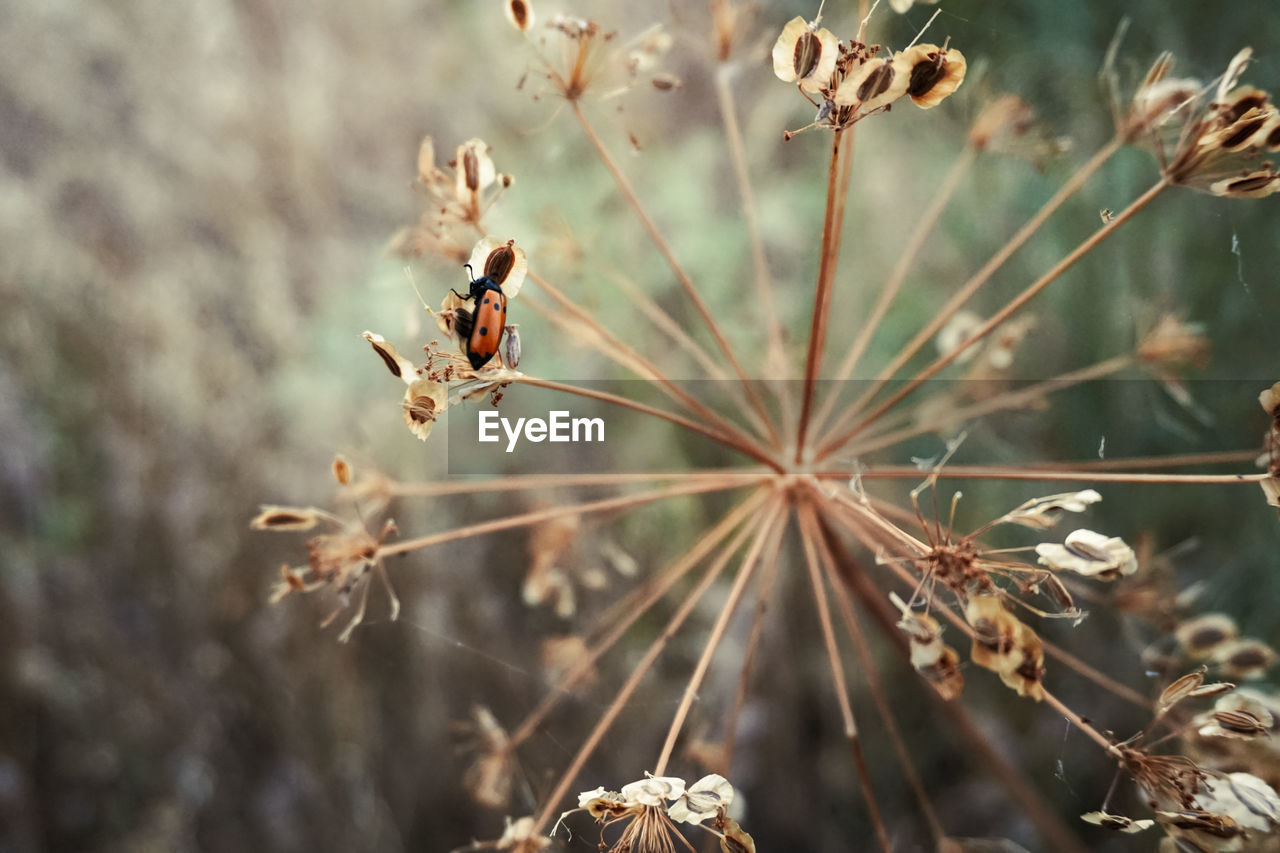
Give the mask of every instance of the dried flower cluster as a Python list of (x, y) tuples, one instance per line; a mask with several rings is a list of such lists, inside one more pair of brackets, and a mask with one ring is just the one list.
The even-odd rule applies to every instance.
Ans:
[(774, 72), (783, 82), (794, 82), (806, 97), (817, 96), (819, 112), (814, 125), (842, 131), (870, 115), (888, 111), (895, 102), (907, 96), (918, 107), (926, 109), (936, 106), (957, 89), (964, 80), (967, 64), (960, 51), (931, 44), (917, 44), (890, 56), (880, 57), (881, 45), (866, 45), (859, 39), (842, 42), (826, 28), (797, 16), (786, 25), (774, 45), (772, 53)]
[[(1263, 679), (1277, 654), (1222, 613), (1195, 614), (1142, 536), (1102, 520), (1059, 534), (1052, 532), (1065, 515), (1101, 514), (1106, 483), (1162, 488), (1259, 483), (1269, 504), (1280, 507), (1280, 382), (1260, 395), (1269, 423), (1259, 473), (1178, 474), (1139, 458), (1035, 465), (962, 463), (967, 425), (999, 413), (1047, 411), (1057, 393), (1082, 383), (1125, 374), (1153, 378), (1180, 400), (1190, 397), (1182, 378), (1210, 358), (1200, 327), (1171, 310), (1114, 355), (1039, 383), (1018, 382), (1014, 367), (1042, 321), (1021, 309), (1172, 185), (1230, 197), (1269, 195), (1280, 179), (1263, 152), (1275, 150), (1276, 118), (1266, 93), (1236, 85), (1249, 53), (1240, 53), (1210, 98), (1199, 84), (1173, 80), (1163, 58), (1117, 117), (1117, 134), (986, 265), (947, 292), (947, 300), (869, 383), (818, 383), (851, 378), (959, 182), (977, 157), (1029, 146), (1034, 118), (1021, 98), (999, 95), (979, 111), (959, 157), (873, 306), (839, 342), (848, 352), (834, 371), (824, 363), (847, 202), (855, 125), (907, 99), (927, 110), (956, 92), (966, 76), (966, 58), (946, 41), (890, 52), (864, 41), (867, 19), (848, 42), (803, 17), (784, 24), (771, 52), (774, 73), (818, 108), (814, 125), (833, 131), (822, 235), (810, 254), (818, 270), (804, 354), (789, 345), (772, 293), (799, 289), (798, 272), (771, 270), (751, 190), (733, 90), (717, 76), (725, 143), (740, 184), (760, 306), (760, 364), (745, 366), (702, 286), (685, 269), (582, 107), (585, 94), (620, 95), (644, 75), (664, 91), (679, 87), (652, 68), (673, 42), (657, 28), (624, 43), (600, 23), (555, 15), (539, 30), (529, 2), (510, 2), (507, 17), (535, 54), (534, 66), (562, 100), (671, 273), (697, 325), (681, 322), (653, 298), (633, 294), (640, 312), (673, 341), (648, 348), (626, 342), (635, 311), (614, 327), (549, 280), (530, 235), (532, 264), (513, 239), (490, 236), (485, 219), (509, 178), (499, 177), (482, 141), (460, 145), (450, 173), (435, 167), (430, 139), (422, 147), (418, 173), (428, 209), (392, 243), (401, 256), (432, 255), (469, 266), (510, 300), (528, 279), (535, 293), (511, 308), (535, 311), (554, 333), (537, 336), (539, 348), (573, 340), (643, 380), (662, 405), (519, 372), (520, 341), (511, 327), (492, 363), (472, 359), (477, 298), (450, 291), (434, 316), (441, 335), (418, 364), (372, 331), (364, 337), (406, 390), (400, 406), (410, 431), (425, 440), (438, 419), (463, 400), (485, 397), (496, 407), (507, 384), (549, 389), (618, 406), (701, 436), (738, 457), (721, 468), (633, 475), (564, 473), (502, 476), (484, 484), (413, 484), (358, 477), (344, 461), (334, 475), (364, 517), (384, 510), (391, 496), (607, 486), (621, 493), (592, 500), (568, 499), (398, 542), (316, 509), (265, 507), (253, 526), (280, 531), (335, 528), (308, 541), (308, 567), (286, 570), (276, 592), (325, 590), (361, 598), (343, 638), (362, 620), (371, 572), (385, 577), (384, 558), (505, 529), (529, 532), (523, 603), (558, 621), (541, 651), (552, 682), (543, 699), (518, 722), (477, 706), (465, 727), (478, 752), (463, 785), (486, 808), (522, 813), (497, 840), (460, 849), (541, 851), (583, 811), (600, 825), (599, 849), (619, 852), (690, 849), (682, 823), (717, 835), (722, 851), (753, 851), (754, 843), (729, 813), (742, 805), (727, 781), (771, 599), (783, 583), (807, 583), (814, 605), (805, 622), (821, 635), (838, 712), (876, 845), (892, 849), (892, 828), (909, 820), (881, 811), (851, 693), (866, 686), (879, 718), (866, 726), (892, 748), (937, 850), (969, 849), (950, 834), (915, 766), (863, 622), (883, 629), (938, 703), (1027, 810), (1048, 849), (1081, 850), (1085, 846), (990, 749), (963, 709), (969, 683), (985, 680), (1062, 717), (1126, 777), (1149, 812), (1131, 817), (1108, 796), (1083, 822), (1134, 835), (1159, 826), (1175, 850), (1241, 850), (1275, 838), (1280, 824), (1280, 753), (1270, 741), (1280, 721), (1280, 702), (1263, 688), (1235, 689), (1234, 681)], [(987, 314), (969, 304), (976, 292), (1115, 151), (1128, 143), (1153, 146), (1161, 168), (1158, 183), (1119, 212), (1087, 217), (1097, 230), (1027, 288)], [(649, 703), (672, 714), (651, 774), (614, 792), (596, 787), (551, 823), (674, 636), (709, 605), (716, 613), (679, 699)], [(603, 536), (599, 549), (618, 577), (576, 565), (591, 520), (674, 498), (719, 493), (740, 495), (719, 520), (660, 567), (639, 562)], [(668, 620), (630, 667), (560, 776), (541, 774), (521, 792), (517, 756), (574, 692), (604, 679), (598, 664), (659, 612)], [(1146, 662), (1162, 680), (1151, 693), (1119, 683), (1054, 642), (1050, 625), (1079, 626), (1086, 608), (1109, 604), (1146, 623)], [(958, 492), (945, 519), (937, 508), (943, 483), (952, 478), (1065, 482), (960, 536), (956, 531)], [(1145, 729), (1123, 740), (1060, 698), (1057, 677), (1071, 671), (1151, 716)], [(723, 68), (738, 55), (750, 17), (728, 0), (711, 3), (707, 61)], [(691, 394), (668, 376), (667, 365), (677, 352), (687, 353), (730, 390), (722, 402)], [(803, 383), (753, 383), (751, 366), (767, 374), (789, 361), (802, 363)], [(727, 658), (740, 670), (737, 692), (712, 689), (713, 665)], [(930, 379), (946, 370), (970, 387), (914, 398)], [(708, 773), (692, 785), (666, 772), (681, 760)], [(617, 589), (620, 599), (594, 614), (578, 600)], [(940, 457), (908, 463), (908, 443), (946, 448)], [(885, 485), (922, 480), (905, 506)], [(1234, 466), (1257, 459), (1255, 449), (1231, 454)], [(938, 355), (918, 367), (932, 341)], [(1169, 468), (1201, 460), (1173, 457)]]
[(1227, 197), (1260, 198), (1280, 190), (1280, 172), (1268, 155), (1280, 151), (1280, 114), (1271, 103), (1268, 92), (1238, 83), (1253, 54), (1250, 48), (1239, 51), (1215, 86), (1188, 79), (1170, 78), (1174, 58), (1165, 53), (1155, 62), (1133, 97), (1128, 111), (1118, 113), (1118, 132), (1129, 141), (1153, 147), (1165, 176), (1172, 183)]

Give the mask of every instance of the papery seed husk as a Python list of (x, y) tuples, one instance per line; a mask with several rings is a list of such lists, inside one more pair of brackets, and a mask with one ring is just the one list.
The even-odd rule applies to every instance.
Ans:
[(1163, 713), (1191, 694), (1195, 690), (1202, 686), (1205, 678), (1206, 670), (1202, 667), (1199, 671), (1193, 672), (1178, 678), (1162, 691), (1158, 703), (1159, 712)]
[(319, 511), (313, 508), (295, 508), (271, 505), (262, 505), (260, 513), (251, 520), (250, 525), (251, 529), (284, 531), (303, 531), (315, 527), (319, 519)]
[(336, 481), (341, 485), (349, 485), (352, 474), (351, 467), (344, 457), (337, 455), (334, 459), (332, 465), (332, 471)]

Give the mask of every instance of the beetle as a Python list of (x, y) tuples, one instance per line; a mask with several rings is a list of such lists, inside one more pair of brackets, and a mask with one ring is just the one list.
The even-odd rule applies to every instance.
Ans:
[(460, 299), (470, 299), (473, 303), (472, 311), (459, 310), (455, 326), (460, 337), (464, 340), (465, 352), (473, 369), (478, 370), (490, 361), (497, 351), (504, 331), (507, 311), (507, 298), (500, 285), (487, 274), (475, 279), (471, 264), (465, 264), (471, 278), (469, 294), (465, 296), (453, 290)]

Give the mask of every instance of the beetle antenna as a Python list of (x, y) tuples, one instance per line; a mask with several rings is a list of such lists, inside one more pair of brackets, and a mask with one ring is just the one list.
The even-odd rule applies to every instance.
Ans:
[(424, 308), (430, 312), (430, 308), (417, 287), (413, 273), (410, 267), (406, 265), (403, 269), (404, 273), (416, 295), (417, 295)]
[(470, 263), (466, 263), (468, 264), (464, 264), (464, 268), (468, 270), (469, 275), (473, 281), (475, 279), (474, 272)]

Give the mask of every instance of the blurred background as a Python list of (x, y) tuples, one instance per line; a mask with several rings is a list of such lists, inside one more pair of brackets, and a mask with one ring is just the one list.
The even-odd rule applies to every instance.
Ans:
[[(233, 0), (195, 4), (13, 0), (0, 9), (0, 607), (0, 851), (442, 850), (500, 834), (502, 811), (479, 808), (457, 784), (471, 758), (460, 722), (480, 703), (511, 727), (546, 689), (537, 642), (574, 626), (518, 601), (530, 555), (525, 534), (500, 535), (408, 557), (391, 568), (405, 611), (393, 624), (376, 592), (368, 621), (345, 646), (318, 625), (329, 604), (302, 598), (266, 603), (281, 562), (302, 563), (301, 539), (247, 530), (260, 502), (328, 505), (333, 454), (404, 480), (444, 476), (444, 445), (418, 442), (401, 425), (398, 388), (359, 335), (374, 328), (410, 352), (435, 333), (387, 241), (420, 213), (413, 183), (421, 137), (434, 136), (438, 161), (477, 135), (516, 182), (494, 210), (496, 229), (519, 235), (534, 264), (590, 309), (626, 329), (627, 305), (610, 282), (623, 272), (680, 318), (693, 315), (497, 2)], [(955, 98), (929, 113), (903, 108), (860, 129), (845, 265), (877, 283), (960, 146), (968, 123), (991, 93), (1016, 92), (1036, 107), (1045, 138), (1072, 142), (1060, 156), (984, 157), (925, 254), (875, 353), (877, 365), (917, 328), (923, 310), (992, 251), (1110, 134), (1110, 113), (1096, 75), (1122, 16), (1131, 20), (1119, 67), (1135, 81), (1160, 49), (1176, 52), (1180, 73), (1212, 79), (1245, 43), (1257, 51), (1246, 82), (1280, 86), (1277, 19), (1258, 3), (1210, 13), (1200, 3), (949, 1), (927, 40), (950, 38), (970, 59), (970, 77)], [(1198, 412), (1188, 413), (1147, 381), (1098, 386), (1016, 436), (1025, 454), (1088, 459), (1106, 432), (1118, 455), (1255, 446), (1265, 426), (1255, 395), (1277, 378), (1275, 318), (1280, 316), (1278, 201), (1226, 200), (1172, 191), (1035, 305), (1041, 326), (1024, 375), (1045, 376), (1126, 350), (1164, 308), (1204, 323), (1216, 346)], [(674, 93), (646, 87), (586, 107), (740, 349), (749, 353), (759, 338), (739, 202), (719, 130), (707, 12), (700, 4), (588, 4), (574, 9), (629, 37), (660, 21), (675, 38), (665, 67), (685, 81)], [(864, 831), (839, 728), (813, 626), (779, 621), (759, 665), (776, 676), (769, 703), (749, 706), (742, 746), (748, 826), (761, 849), (843, 850)], [(815, 132), (782, 142), (813, 110), (773, 77), (767, 53), (783, 22), (812, 5), (763, 4), (733, 55), (748, 156), (786, 320), (802, 345), (821, 220), (827, 137)], [(1204, 607), (1229, 609), (1251, 634), (1275, 641), (1277, 520), (1254, 488), (1142, 491), (1108, 504), (1109, 530), (1171, 547), (1198, 533), (1185, 576), (1211, 578)], [(1046, 710), (1017, 703), (999, 686), (970, 700), (987, 730), (1071, 820), (1096, 806), (1111, 776)], [(1034, 833), (994, 785), (948, 748), (948, 734), (904, 698), (921, 772), (958, 835), (1008, 835), (1035, 850)], [(1148, 153), (1123, 151), (999, 277), (1009, 295), (1156, 179)], [(585, 530), (567, 560), (596, 564), (603, 546), (654, 569), (723, 509), (723, 502), (686, 500)], [(691, 639), (619, 725), (618, 734), (583, 789), (621, 785), (647, 766), (696, 648)], [(528, 788), (545, 790), (625, 673), (626, 654), (537, 738), (508, 813), (529, 812)], [(611, 377), (611, 367), (523, 312), (524, 370), (550, 378)], [(525, 508), (565, 494), (392, 506), (406, 536)], [(1100, 615), (1072, 648), (1132, 684), (1143, 679), (1132, 629)], [(934, 10), (922, 6), (900, 18), (882, 9), (870, 36), (901, 48)], [(415, 264), (413, 277), (429, 304), (465, 281), (452, 263)], [(1033, 494), (1002, 486), (963, 509), (971, 527)], [(708, 464), (697, 448), (634, 437), (668, 467)], [(851, 2), (827, 3), (825, 24), (847, 38), (857, 29)], [(852, 323), (867, 295), (843, 284), (837, 311)], [(889, 770), (883, 796), (911, 814), (901, 775)], [(808, 612), (807, 590), (792, 584), (778, 611)], [(893, 825), (905, 850), (924, 841), (906, 817)], [(579, 603), (583, 615), (613, 599), (603, 591)], [(1104, 700), (1089, 712), (1132, 724)], [(542, 22), (561, 9), (538, 2)]]

